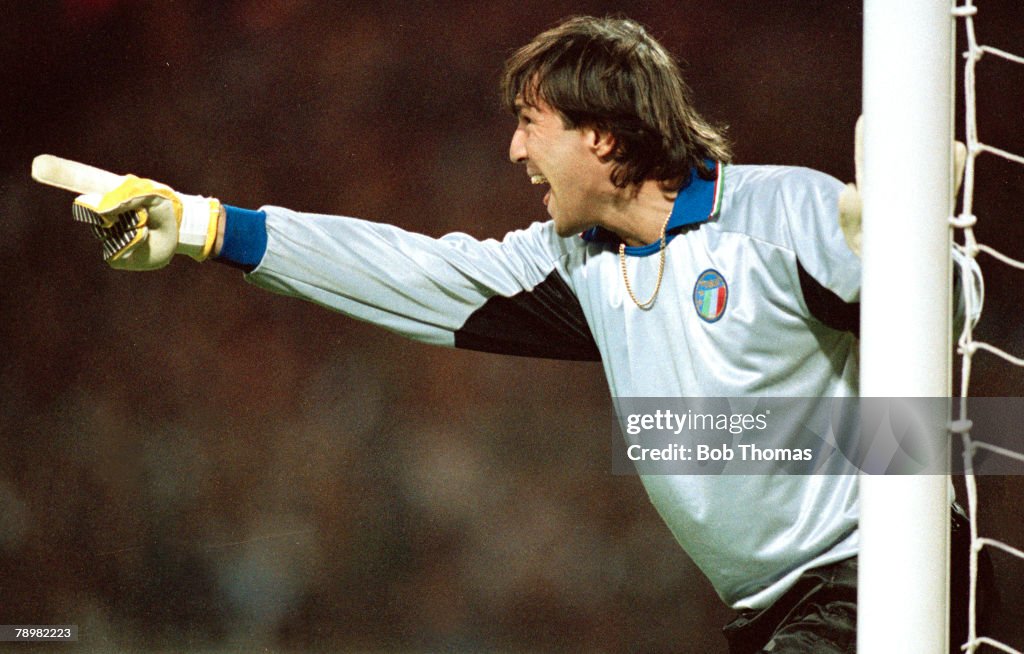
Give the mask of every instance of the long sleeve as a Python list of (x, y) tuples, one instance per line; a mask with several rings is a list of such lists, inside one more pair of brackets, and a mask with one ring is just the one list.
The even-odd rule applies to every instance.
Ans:
[(248, 281), (274, 292), (301, 298), (422, 342), (509, 354), (554, 358), (596, 360), (600, 358), (579, 302), (559, 268), (573, 247), (583, 247), (582, 240), (558, 238), (550, 223), (536, 223), (525, 229), (509, 233), (503, 240), (479, 240), (458, 232), (436, 239), (388, 225), (347, 217), (300, 213), (277, 207), (263, 207), (266, 248), (257, 266), (247, 276)]

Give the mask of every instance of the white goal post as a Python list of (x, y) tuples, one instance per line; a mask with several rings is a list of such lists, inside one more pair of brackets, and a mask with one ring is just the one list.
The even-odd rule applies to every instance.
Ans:
[[(951, 264), (952, 166), (955, 32), (952, 0), (865, 0), (863, 40), (863, 268), (861, 306), (861, 395), (865, 397), (949, 397), (951, 390)], [(949, 475), (860, 475), (860, 549), (858, 595), (858, 651), (933, 654), (947, 650)], [(945, 443), (948, 435), (944, 431), (933, 436)]]

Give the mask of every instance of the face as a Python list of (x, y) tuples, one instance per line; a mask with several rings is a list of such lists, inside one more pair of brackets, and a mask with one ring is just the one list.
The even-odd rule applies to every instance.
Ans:
[(517, 102), (517, 126), (511, 141), (509, 155), (513, 163), (523, 163), (532, 183), (549, 186), (543, 200), (559, 234), (565, 236), (576, 234), (599, 223), (601, 198), (606, 194), (610, 183), (608, 166), (602, 159), (602, 143), (597, 133), (590, 129), (566, 129), (560, 115), (543, 101), (539, 101), (536, 107)]

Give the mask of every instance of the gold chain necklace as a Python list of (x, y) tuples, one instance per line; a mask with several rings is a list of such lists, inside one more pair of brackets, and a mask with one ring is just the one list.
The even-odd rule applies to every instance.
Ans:
[(650, 298), (645, 302), (640, 302), (635, 295), (630, 283), (627, 271), (625, 250), (626, 246), (624, 242), (620, 243), (619, 250), (620, 265), (627, 292), (634, 303), (642, 310), (647, 310), (652, 307), (658, 295), (663, 278), (666, 256), (666, 232), (668, 223), (671, 216), (671, 211), (666, 218), (661, 229), (659, 256), (660, 256), (657, 280), (654, 290)]

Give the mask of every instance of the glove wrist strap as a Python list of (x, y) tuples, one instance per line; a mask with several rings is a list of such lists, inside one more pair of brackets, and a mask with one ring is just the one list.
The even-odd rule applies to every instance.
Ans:
[(210, 256), (216, 239), (220, 205), (218, 199), (178, 194), (182, 205), (181, 221), (178, 230), (178, 242), (175, 253), (184, 254), (198, 261), (203, 261)]

